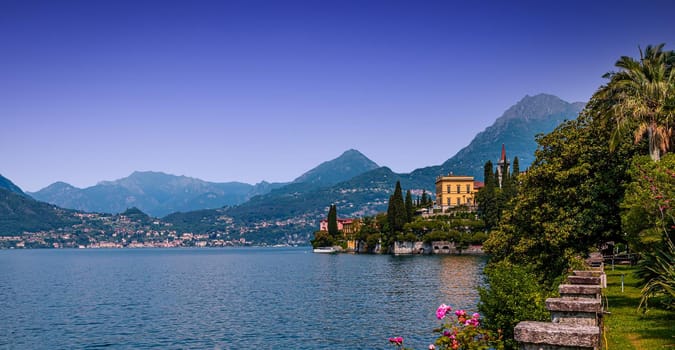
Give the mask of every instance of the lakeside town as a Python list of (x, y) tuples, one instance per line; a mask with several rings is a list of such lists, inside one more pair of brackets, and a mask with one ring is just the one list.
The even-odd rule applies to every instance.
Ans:
[[(486, 163), (485, 182), (475, 180), (473, 176), (449, 174), (437, 176), (434, 186), (436, 192), (428, 195), (425, 190), (416, 189), (408, 190), (404, 203), (399, 182), (389, 200), (387, 213), (381, 213), (371, 216), (336, 218), (337, 205), (331, 205), (327, 216), (319, 221), (318, 228), (313, 234), (312, 246), (316, 247), (315, 252), (337, 252), (390, 254), (482, 254), (482, 244), (487, 238), (486, 230), (491, 228), (484, 218), (478, 218), (478, 212), (481, 208), (477, 199), (478, 193), (487, 186), (484, 192), (494, 192), (495, 188), (504, 189), (504, 194), (508, 196), (517, 192), (519, 171), (517, 157), (511, 162), (507, 159), (505, 145), (502, 145), (501, 154), (493, 172), (491, 161)], [(75, 221), (70, 227), (33, 232), (26, 232), (22, 235), (0, 236), (0, 248), (11, 249), (40, 248), (168, 248), (189, 247), (300, 246), (308, 244), (302, 235), (290, 236), (284, 243), (270, 244), (246, 239), (247, 235), (259, 228), (297, 226), (317, 226), (311, 218), (263, 221), (251, 226), (237, 225), (232, 218), (223, 213), (217, 219), (217, 225), (208, 233), (185, 232), (176, 228), (173, 224), (147, 215), (137, 208), (131, 208), (117, 215), (94, 213), (73, 212), (72, 216)], [(405, 217), (396, 219), (394, 211)], [(485, 198), (484, 202), (494, 202), (489, 198)], [(411, 200), (414, 192), (416, 199)]]

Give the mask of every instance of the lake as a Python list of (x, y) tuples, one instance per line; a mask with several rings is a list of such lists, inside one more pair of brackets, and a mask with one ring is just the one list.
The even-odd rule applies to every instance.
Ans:
[(431, 330), (439, 324), (434, 312), (440, 303), (475, 311), (485, 257), (465, 256), (425, 256), (333, 255), (313, 254), (309, 248), (225, 248), (221, 249), (156, 249), (8, 250), (0, 251), (0, 349), (96, 349), (100, 348), (129, 349), (247, 349), (393, 349), (386, 340), (393, 336), (405, 337), (405, 345), (424, 350), (435, 337)]

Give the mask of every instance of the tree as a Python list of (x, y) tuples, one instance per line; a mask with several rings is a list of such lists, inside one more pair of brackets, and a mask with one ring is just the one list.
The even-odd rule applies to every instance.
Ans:
[(328, 215), (328, 232), (331, 237), (337, 237), (339, 233), (338, 229), (337, 218), (337, 212), (336, 205), (332, 204), (330, 207)]
[(491, 161), (486, 161), (484, 168), (484, 187), (477, 192), (476, 199), (478, 206), (477, 213), (480, 218), (484, 220), (486, 228), (489, 231), (499, 223), (499, 205), (497, 195), (497, 180), (493, 174), (493, 166)]
[(431, 201), (425, 189), (423, 189), (422, 195), (420, 201), (420, 207), (425, 208), (429, 206)]
[(626, 171), (629, 167), (631, 158), (639, 152), (641, 146), (628, 142), (619, 143), (613, 153), (607, 152), (612, 130), (608, 127), (612, 122), (604, 112), (607, 101), (600, 94), (596, 94), (578, 118), (564, 123), (549, 134), (537, 138), (539, 146), (535, 154), (535, 159), (526, 176), (521, 179), (523, 183), (515, 200), (511, 201), (513, 208), (504, 212), (498, 227), (484, 244), (484, 248), (494, 261), (506, 260), (526, 265), (532, 264), (542, 280), (551, 282), (564, 273), (574, 262), (576, 256), (586, 256), (590, 248), (608, 240), (622, 241), (623, 237), (619, 206), (623, 198), (625, 184), (630, 178)]
[(519, 160), (517, 156), (515, 156), (513, 161), (512, 168), (513, 168), (512, 173), (512, 177), (515, 178), (520, 174), (519, 164)]
[(650, 158), (657, 162), (660, 158), (661, 152), (665, 153), (669, 151), (673, 141), (673, 127), (675, 115), (675, 73), (673, 69), (675, 62), (675, 51), (663, 51), (664, 43), (656, 46), (649, 45), (643, 53), (641, 49), (639, 62), (628, 56), (622, 56), (614, 65), (621, 70), (604, 75), (611, 80), (601, 91), (603, 97), (611, 102), (608, 111), (616, 123), (609, 148), (614, 149), (618, 140), (623, 134), (624, 129), (634, 129), (633, 134), (636, 143), (642, 140), (646, 133), (648, 140)]
[(390, 198), (387, 215), (388, 215), (388, 219), (390, 231), (393, 235), (393, 233), (402, 231), (405, 224), (407, 220), (406, 215), (406, 210), (401, 188), (400, 181), (397, 181), (394, 193)]
[(405, 203), (406, 217), (406, 223), (412, 222), (414, 215), (415, 209), (413, 203), (411, 192), (410, 190), (407, 190), (404, 205)]

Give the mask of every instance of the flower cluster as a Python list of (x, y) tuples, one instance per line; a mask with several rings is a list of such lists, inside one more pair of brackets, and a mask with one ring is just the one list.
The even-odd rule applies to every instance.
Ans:
[[(474, 312), (470, 317), (466, 310), (455, 310), (456, 319), (449, 318), (438, 329), (433, 330), (441, 335), (434, 342), (428, 346), (428, 350), (445, 350), (449, 349), (456, 350), (485, 349), (503, 349), (503, 343), (500, 336), (496, 336), (488, 330), (480, 328), (480, 315)], [(452, 312), (452, 308), (445, 304), (441, 304), (436, 311), (436, 318), (443, 321)], [(389, 342), (402, 349), (403, 338), (399, 337), (389, 338)]]
[(389, 342), (397, 346), (401, 346), (403, 342), (403, 338), (401, 337), (391, 337), (390, 339), (389, 337)]
[(447, 313), (453, 310), (452, 309), (451, 307), (446, 305), (447, 304), (441, 304), (437, 310), (436, 312), (436, 316), (439, 320), (444, 319)]

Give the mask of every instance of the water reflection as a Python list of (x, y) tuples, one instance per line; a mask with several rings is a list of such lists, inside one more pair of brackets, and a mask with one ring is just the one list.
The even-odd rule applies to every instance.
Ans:
[(439, 272), (440, 290), (447, 300), (445, 303), (456, 308), (471, 308), (474, 310), (479, 298), (477, 287), (481, 284), (482, 278), (482, 270), (485, 264), (486, 258), (481, 256), (444, 256), (440, 257), (441, 262)]
[(468, 256), (422, 256), (328, 255), (312, 254), (306, 249), (237, 249), (157, 250), (90, 250), (0, 251), (0, 304), (4, 305), (3, 316), (9, 323), (0, 321), (0, 348), (78, 348), (112, 346), (116, 348), (151, 349), (180, 348), (266, 348), (317, 349), (391, 349), (386, 338), (398, 335), (406, 337), (406, 346), (425, 348), (433, 338), (432, 329), (439, 325), (433, 313), (440, 303), (450, 304), (455, 308), (474, 310), (478, 295), (474, 289), (479, 284), (484, 258)]

